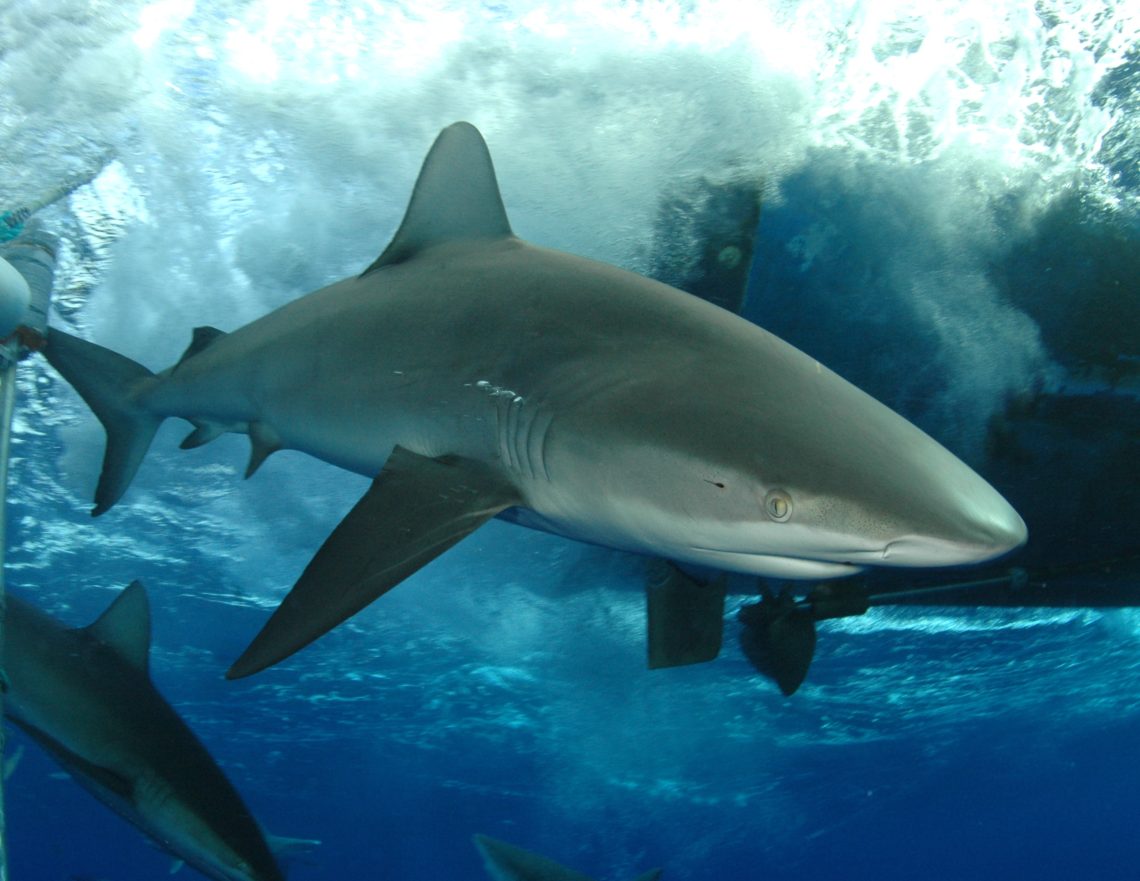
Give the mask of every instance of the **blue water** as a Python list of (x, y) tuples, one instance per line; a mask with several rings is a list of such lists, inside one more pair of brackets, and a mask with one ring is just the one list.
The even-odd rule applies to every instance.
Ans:
[[(551, 7), (517, 4), (354, 4), (126, 3), (102, 11), (69, 1), (0, 4), (0, 207), (22, 205), (84, 170), (96, 179), (39, 215), (62, 240), (54, 320), (158, 369), (174, 362), (199, 323), (231, 328), (371, 262), (395, 229), (423, 153), (441, 125), (468, 117), (487, 135), (515, 230), (530, 240), (645, 270), (659, 238), (658, 206), (695, 184), (763, 181), (764, 199), (745, 313), (916, 421), (995, 483), (1028, 521), (1032, 541), (1014, 562), (1039, 568), (1136, 552), (1140, 509), (1140, 207), (1135, 14), (1122, 5), (951, 4), (939, 13), (901, 3), (748, 5), (750, 19), (727, 4)], [(807, 684), (787, 700), (742, 658), (731, 613), (721, 658), (689, 669), (645, 670), (642, 561), (495, 521), (297, 657), (251, 679), (229, 684), (221, 676), (368, 482), (294, 453), (278, 453), (246, 483), (246, 439), (231, 436), (189, 453), (176, 449), (184, 428), (165, 426), (125, 501), (98, 521), (87, 517), (103, 436), (85, 407), (37, 357), (22, 364), (7, 528), (7, 586), (76, 626), (91, 621), (132, 578), (146, 582), (154, 605), (153, 676), (272, 832), (323, 841), (288, 865), (292, 880), (484, 878), (470, 835), (480, 831), (545, 854), (594, 877), (621, 880), (659, 864), (669, 879), (1135, 879), (1140, 663), (1136, 611), (887, 609), (824, 625)], [(170, 859), (67, 779), (32, 744), (5, 788), (11, 878), (128, 881), (166, 877)], [(706, 231), (696, 228), (669, 247), (699, 253)]]

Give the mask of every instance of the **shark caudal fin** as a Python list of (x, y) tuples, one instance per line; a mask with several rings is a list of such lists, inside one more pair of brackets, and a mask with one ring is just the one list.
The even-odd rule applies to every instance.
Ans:
[(51, 328), (43, 352), (51, 365), (71, 384), (92, 410), (107, 431), (107, 441), (102, 470), (96, 491), (92, 516), (98, 516), (114, 505), (128, 488), (162, 420), (134, 405), (134, 393), (140, 384), (154, 377), (150, 371), (135, 362), (108, 349)]

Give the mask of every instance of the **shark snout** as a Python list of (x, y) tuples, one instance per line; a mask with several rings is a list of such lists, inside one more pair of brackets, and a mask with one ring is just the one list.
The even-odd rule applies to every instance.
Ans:
[(973, 498), (970, 503), (962, 506), (948, 519), (943, 528), (931, 534), (908, 535), (890, 541), (882, 551), (882, 563), (889, 565), (914, 566), (940, 566), (974, 564), (997, 558), (1023, 545), (1028, 535), (1026, 524), (1014, 508), (1000, 494), (988, 487), (982, 499)]
[(1013, 507), (995, 492), (996, 500), (981, 516), (979, 526), (986, 537), (985, 543), (992, 551), (991, 556), (999, 556), (1020, 547), (1027, 541), (1028, 531), (1025, 522)]

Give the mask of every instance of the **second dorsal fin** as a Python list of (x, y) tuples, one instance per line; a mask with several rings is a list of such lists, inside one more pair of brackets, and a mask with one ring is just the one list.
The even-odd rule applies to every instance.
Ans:
[(193, 329), (191, 342), (175, 366), (175, 370), (189, 359), (207, 348), (218, 339), (225, 336), (225, 332), (210, 326), (201, 326)]

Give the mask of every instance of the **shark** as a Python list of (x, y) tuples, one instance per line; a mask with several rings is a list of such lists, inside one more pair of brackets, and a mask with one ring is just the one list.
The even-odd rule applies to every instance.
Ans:
[(150, 612), (146, 591), (137, 580), (124, 589), (92, 625), (71, 629), (19, 597), (8, 595), (4, 625), (4, 663), (8, 684), (3, 715), (24, 731), (91, 793), (145, 833), (156, 844), (214, 881), (285, 881), (259, 825), (232, 784), (188, 726), (155, 688), (149, 676)]
[[(482, 857), (489, 876), (495, 881), (593, 881), (588, 876), (567, 868), (545, 857), (482, 834), (477, 834), (472, 838)], [(656, 881), (661, 877), (662, 869), (654, 869), (640, 875), (633, 881)]]
[(382, 254), (361, 273), (306, 295), (230, 332), (199, 326), (180, 360), (158, 374), (111, 349), (52, 328), (43, 349), (49, 362), (78, 392), (106, 428), (107, 442), (92, 514), (101, 515), (123, 497), (163, 419), (180, 416), (194, 426), (181, 447), (195, 448), (227, 432), (247, 433), (251, 442), (248, 477), (277, 449), (298, 450), (373, 479), (368, 490), (327, 539), (227, 676), (248, 676), (293, 654), (353, 615), (493, 517), (592, 543), (697, 566), (771, 577), (818, 580), (847, 576), (869, 566), (935, 567), (977, 563), (1005, 554), (1026, 541), (1027, 527), (1012, 506), (975, 471), (919, 428), (788, 343), (738, 315), (671, 286), (605, 263), (527, 243), (512, 232), (487, 145), (476, 127), (460, 121), (442, 130), (427, 154), (401, 224)]

